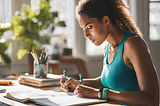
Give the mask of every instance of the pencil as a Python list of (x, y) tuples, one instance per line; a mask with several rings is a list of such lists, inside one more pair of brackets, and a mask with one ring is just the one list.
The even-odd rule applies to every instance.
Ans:
[(47, 59), (48, 53), (49, 50), (47, 48), (45, 59)]
[(36, 53), (35, 54), (35, 58), (37, 62), (37, 64), (39, 64), (38, 57)]
[(33, 57), (36, 62), (37, 65), (38, 63), (36, 60), (35, 55), (31, 52), (32, 57)]

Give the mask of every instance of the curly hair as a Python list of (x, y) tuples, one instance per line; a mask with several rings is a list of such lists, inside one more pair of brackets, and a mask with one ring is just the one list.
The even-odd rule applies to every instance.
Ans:
[(89, 18), (96, 18), (100, 21), (104, 16), (108, 16), (110, 19), (111, 23), (115, 25), (120, 27), (122, 30), (129, 31), (136, 33), (141, 36), (142, 36), (142, 34), (138, 27), (136, 25), (134, 21), (132, 20), (131, 15), (129, 9), (129, 7), (122, 1), (124, 0), (80, 0), (78, 3), (77, 7), (76, 5), (76, 17), (77, 19), (78, 15), (84, 14), (88, 15)]

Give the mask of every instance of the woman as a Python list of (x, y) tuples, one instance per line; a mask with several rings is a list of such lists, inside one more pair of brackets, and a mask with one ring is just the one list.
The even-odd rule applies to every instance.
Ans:
[(159, 88), (157, 74), (151, 59), (150, 52), (146, 43), (141, 37), (142, 34), (131, 19), (131, 16), (127, 6), (123, 2), (122, 0), (80, 0), (76, 8), (76, 14), (79, 24), (83, 29), (85, 33), (85, 37), (91, 39), (89, 40), (97, 46), (102, 44), (106, 39), (109, 43), (106, 47), (104, 57), (103, 65), (103, 69), (100, 77), (93, 79), (83, 79), (83, 86), (80, 81), (75, 80), (71, 78), (67, 78), (66, 83), (63, 77), (60, 82), (61, 84), (61, 89), (66, 92), (70, 91), (74, 91), (74, 93), (80, 97), (94, 98), (105, 99), (109, 101), (113, 101), (123, 105), (144, 106), (159, 106)]

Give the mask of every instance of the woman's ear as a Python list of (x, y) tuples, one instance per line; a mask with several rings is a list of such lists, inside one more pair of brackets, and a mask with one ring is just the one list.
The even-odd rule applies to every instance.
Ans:
[(110, 23), (110, 20), (108, 16), (104, 16), (103, 19), (104, 24), (107, 25)]

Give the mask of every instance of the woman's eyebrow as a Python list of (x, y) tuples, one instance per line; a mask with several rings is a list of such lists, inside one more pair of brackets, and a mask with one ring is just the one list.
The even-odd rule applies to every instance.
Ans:
[(89, 22), (83, 27), (85, 27), (89, 24), (93, 22)]

